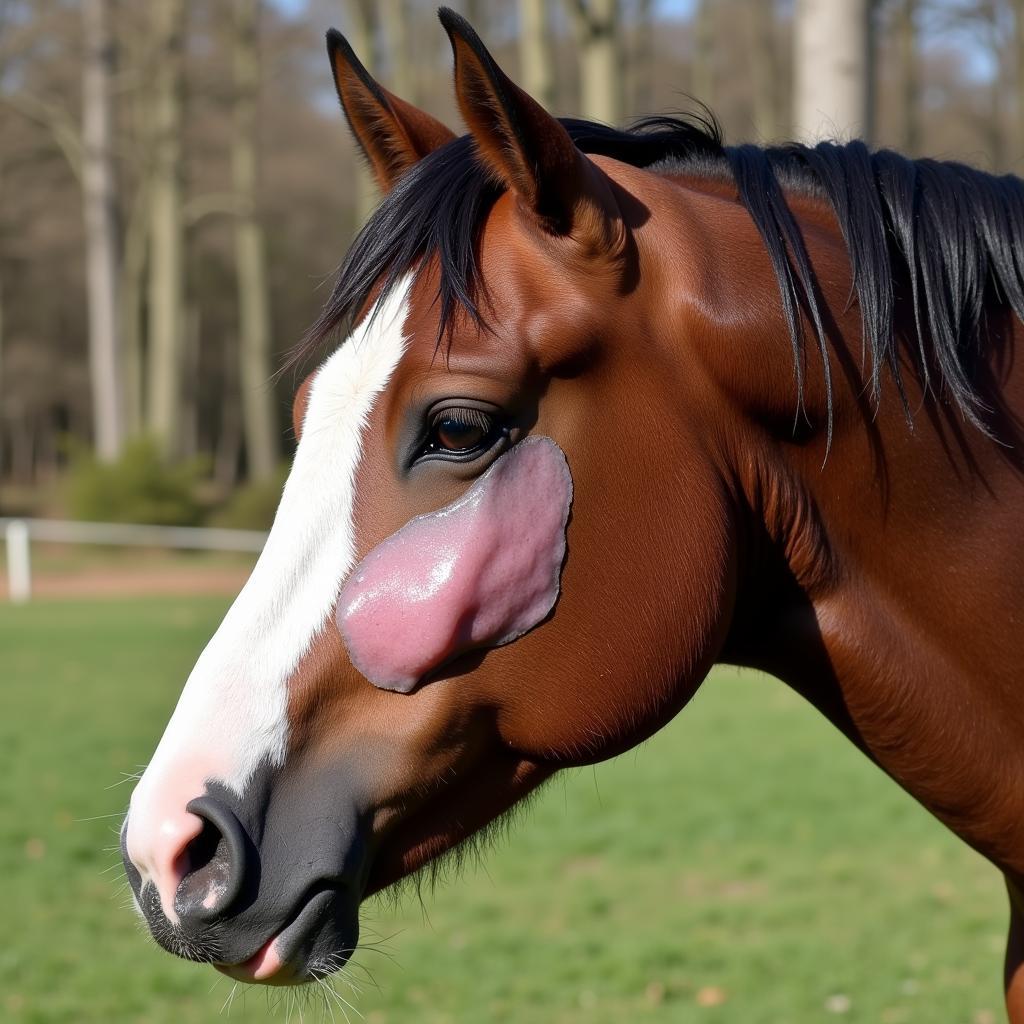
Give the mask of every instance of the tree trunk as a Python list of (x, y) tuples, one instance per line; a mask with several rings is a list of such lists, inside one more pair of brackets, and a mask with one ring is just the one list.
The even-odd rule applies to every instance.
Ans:
[(574, 22), (579, 50), (581, 104), (583, 116), (612, 125), (617, 124), (621, 118), (621, 81), (623, 72), (620, 47), (619, 0), (567, 0)]
[(917, 27), (918, 0), (900, 0), (896, 13), (896, 32), (900, 72), (901, 146), (906, 155), (915, 156), (920, 149), (920, 74)]
[(242, 436), (238, 404), (238, 387), (239, 364), (237, 339), (225, 338), (223, 354), (223, 381), (222, 390), (224, 397), (220, 409), (219, 435), (216, 444), (214, 462), (214, 477), (219, 487), (226, 493), (236, 484), (242, 444)]
[(156, 52), (152, 103), (153, 163), (150, 191), (151, 226), (148, 295), (148, 319), (147, 414), (148, 428), (166, 455), (172, 456), (178, 453), (181, 405), (184, 332), (184, 237), (182, 211), (181, 145), (185, 0), (151, 0), (152, 24)]
[(5, 423), (5, 417), (2, 411), (4, 407), (4, 335), (3, 304), (4, 300), (2, 275), (0, 275), (0, 481), (4, 477)]
[(35, 425), (24, 416), (17, 416), (12, 421), (10, 430), (11, 450), (11, 478), (16, 482), (27, 484), (32, 484), (34, 473)]
[(716, 97), (715, 80), (715, 27), (712, 0), (699, 0), (693, 16), (693, 51), (691, 63), (691, 80), (690, 93), (694, 99), (714, 110)]
[(751, 6), (751, 76), (753, 91), (753, 125), (757, 141), (764, 143), (776, 138), (779, 132), (779, 112), (778, 93), (779, 73), (776, 47), (775, 0), (758, 0)]
[[(5, 404), (4, 381), (5, 377), (4, 364), (4, 297), (3, 260), (3, 251), (0, 247), (0, 481), (4, 475), (4, 439), (5, 419), (3, 412)], [(3, 179), (5, 170), (2, 155), (0, 155), (0, 194), (3, 194)]]
[(182, 356), (182, 378), (186, 385), (182, 391), (178, 428), (176, 432), (178, 457), (191, 459), (198, 454), (200, 445), (199, 422), (199, 392), (198, 385), (200, 358), (200, 343), (202, 323), (202, 310), (195, 301), (188, 303), (185, 311)]
[[(152, 171), (153, 134), (150, 119), (152, 97), (144, 86), (130, 91), (125, 104), (128, 121), (125, 132), (125, 143), (136, 171), (135, 190), (128, 203), (122, 207), (122, 234), (123, 242), (120, 282), (120, 317), (124, 371), (126, 434), (133, 438), (145, 432), (145, 359), (147, 276), (152, 206), (150, 191)], [(126, 36), (122, 48), (131, 75), (139, 79), (152, 64), (151, 45), (138, 32)]]
[(544, 0), (519, 0), (519, 33), (520, 85), (547, 110), (551, 111), (555, 103), (553, 64), (551, 48), (551, 29), (549, 15), (549, 4)]
[(241, 211), (235, 219), (235, 243), (238, 298), (239, 348), (239, 377), (245, 447), (249, 477), (256, 480), (265, 480), (273, 476), (279, 456), (278, 433), (272, 383), (269, 292), (267, 279), (263, 230), (257, 215), (257, 105), (259, 85), (259, 34), (260, 0), (235, 0), (234, 61), (234, 93), (232, 155), (233, 183)]
[(653, 0), (636, 0), (634, 45), (629, 66), (630, 90), (627, 113), (631, 116), (640, 116), (651, 113), (654, 100), (654, 80), (655, 48), (654, 5)]
[(145, 335), (144, 301), (149, 235), (149, 208), (148, 185), (141, 184), (128, 218), (125, 230), (120, 280), (120, 319), (122, 343), (126, 434), (131, 438), (142, 433), (144, 421), (143, 392), (143, 339)]
[(95, 455), (102, 461), (113, 461), (122, 453), (125, 428), (118, 289), (118, 228), (113, 154), (111, 97), (115, 57), (107, 0), (83, 0), (81, 9), (83, 28), (83, 140), (82, 186), (85, 233), (89, 363)]
[(388, 54), (388, 88), (402, 99), (415, 103), (417, 99), (417, 85), (416, 66), (410, 46), (409, 30), (412, 13), (409, 0), (379, 0), (379, 16)]
[(794, 70), (795, 74), (794, 118), (799, 135), (809, 142), (824, 139), (871, 138), (870, 100), (870, 0), (798, 0), (796, 11)]
[(994, 67), (994, 71), (989, 89), (989, 113), (987, 127), (989, 145), (990, 169), (995, 172), (1004, 171), (1006, 164), (1006, 138), (1005, 124), (1006, 102), (1003, 94), (1007, 89), (1007, 55), (1005, 47), (1004, 24), (1001, 16), (1005, 10), (1002, 4), (993, 0), (978, 4), (980, 14), (984, 22)]

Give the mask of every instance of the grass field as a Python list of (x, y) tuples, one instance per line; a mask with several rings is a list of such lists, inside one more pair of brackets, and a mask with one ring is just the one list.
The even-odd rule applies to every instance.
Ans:
[[(366, 907), (366, 927), (388, 941), (357, 956), (359, 967), (348, 972), (362, 994), (337, 986), (370, 1024), (524, 1022), (730, 1022), (784, 1024), (837, 1020), (891, 1024), (991, 1024), (1002, 1019), (999, 977), (1006, 908), (997, 873), (947, 834), (779, 683), (754, 675), (720, 671), (672, 726), (634, 753), (554, 782), (504, 846), (460, 880), (395, 909)], [(55, 602), (0, 608), (0, 920), (0, 1020), (15, 1022), (216, 1022), (232, 987), (208, 969), (177, 962), (147, 941), (118, 895), (113, 852), (117, 818), (95, 818), (122, 809), (129, 786), (108, 787), (149, 757), (191, 663), (225, 608), (225, 599), (151, 599), (122, 602)], [(251, 990), (233, 1000), (231, 1021), (286, 1020), (288, 1006), (269, 1006), (265, 991)], [(302, 1009), (305, 1020), (332, 1019), (315, 999)]]

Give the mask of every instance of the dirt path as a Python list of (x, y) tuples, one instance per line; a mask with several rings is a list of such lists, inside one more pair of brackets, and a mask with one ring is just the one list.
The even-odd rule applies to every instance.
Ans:
[[(240, 590), (249, 574), (249, 568), (232, 566), (144, 565), (136, 567), (120, 565), (113, 567), (92, 566), (65, 572), (38, 573), (32, 577), (32, 598), (117, 598), (159, 595), (234, 595)], [(7, 579), (0, 579), (0, 599), (7, 600)]]

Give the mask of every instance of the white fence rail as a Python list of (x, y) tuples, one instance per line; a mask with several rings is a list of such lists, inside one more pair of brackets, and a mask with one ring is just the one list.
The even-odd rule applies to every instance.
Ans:
[(172, 548), (176, 549), (257, 552), (262, 550), (267, 534), (259, 531), (207, 528), (88, 522), (27, 518), (0, 518), (0, 525), (5, 541), (9, 599), (15, 603), (24, 603), (31, 598), (31, 541), (64, 543)]

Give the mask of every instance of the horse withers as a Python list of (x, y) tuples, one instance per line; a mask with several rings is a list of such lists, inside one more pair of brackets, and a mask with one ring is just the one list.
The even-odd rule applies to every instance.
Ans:
[(1024, 312), (1024, 184), (963, 167), (840, 144), (724, 147), (713, 121), (650, 119), (627, 131), (551, 116), (506, 77), (465, 20), (442, 11), (455, 56), (455, 91), (470, 133), (461, 137), (377, 84), (336, 32), (327, 41), (342, 109), (386, 195), (350, 249), (334, 291), (300, 355), (329, 350), (293, 403), (298, 447), (271, 534), (250, 579), (199, 659), (132, 801), (121, 839), (133, 892), (154, 936), (166, 949), (248, 981), (298, 984), (341, 967), (357, 943), (359, 901), (425, 866), (487, 826), (561, 768), (607, 759), (651, 735), (684, 707), (716, 661), (759, 667), (790, 683), (913, 796), (1005, 873), (1012, 901), (1006, 991), (1012, 1021), (1024, 1023), (1024, 762), (1022, 472), (1023, 373), (1013, 358)]

